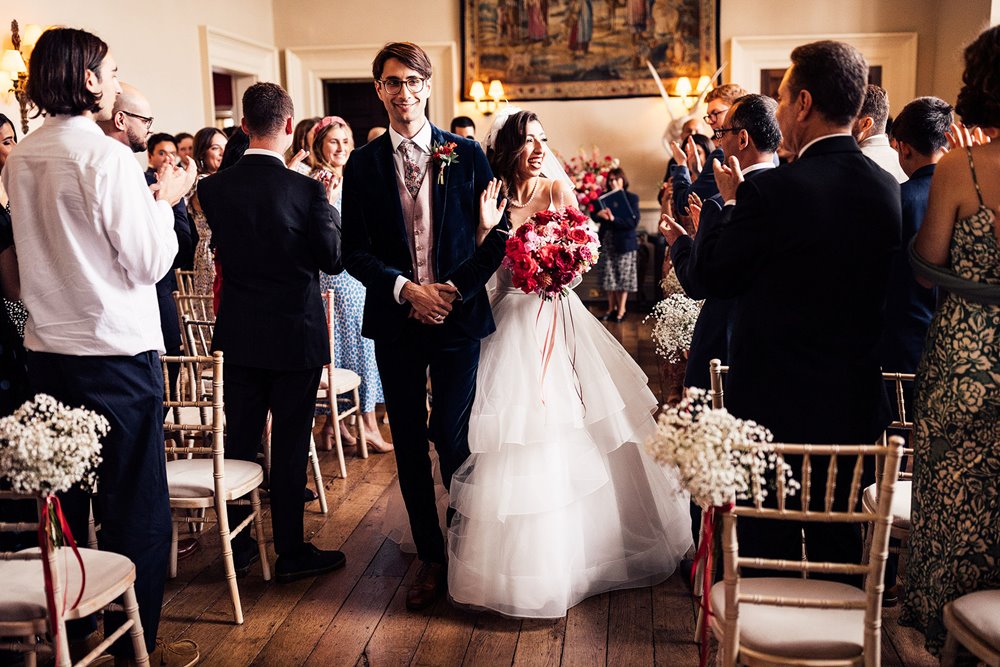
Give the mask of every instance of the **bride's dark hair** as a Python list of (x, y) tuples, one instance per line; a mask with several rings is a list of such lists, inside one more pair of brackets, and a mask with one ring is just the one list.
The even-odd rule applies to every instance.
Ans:
[(488, 160), (495, 177), (500, 178), (503, 184), (504, 196), (509, 198), (516, 189), (516, 177), (520, 151), (524, 147), (527, 137), (526, 125), (532, 121), (539, 121), (538, 116), (532, 111), (520, 111), (510, 116), (498, 132), (493, 146), (488, 148), (487, 153)]

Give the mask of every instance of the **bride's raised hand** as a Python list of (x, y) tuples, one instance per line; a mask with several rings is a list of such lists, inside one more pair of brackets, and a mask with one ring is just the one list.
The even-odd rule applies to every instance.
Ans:
[(502, 191), (502, 182), (495, 177), (487, 185), (480, 196), (480, 221), (477, 230), (477, 245), (480, 245), (485, 238), (501, 221), (508, 202), (506, 198), (498, 201)]

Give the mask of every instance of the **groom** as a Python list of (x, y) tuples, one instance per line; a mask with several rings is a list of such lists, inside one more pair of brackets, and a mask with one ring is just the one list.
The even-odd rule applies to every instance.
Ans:
[[(496, 329), (484, 285), (498, 267), (504, 254), (507, 222), (502, 220), (477, 249), (475, 242), (480, 210), (480, 196), (493, 176), (484, 154), (476, 143), (433, 127), (424, 114), (431, 87), (432, 65), (421, 47), (406, 42), (387, 44), (372, 61), (375, 88), (389, 115), (389, 131), (353, 153), (345, 168), (342, 209), (344, 265), (367, 289), (362, 334), (374, 340), (394, 445), (400, 485), (421, 567), (407, 595), (407, 609), (418, 610), (430, 606), (444, 590), (446, 579), (444, 538), (438, 518), (428, 439), (434, 442), (445, 487), (468, 455), (468, 423), (475, 392), (481, 340)], [(428, 426), (426, 404), (426, 379), (429, 370), (435, 404)], [(451, 163), (436, 156), (437, 149), (453, 141), (456, 145)]]

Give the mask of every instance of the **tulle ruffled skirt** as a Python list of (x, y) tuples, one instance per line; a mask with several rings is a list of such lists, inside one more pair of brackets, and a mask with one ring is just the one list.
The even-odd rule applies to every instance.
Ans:
[(642, 445), (653, 432), (656, 401), (640, 368), (573, 293), (560, 301), (545, 302), (509, 289), (497, 293), (493, 306), (498, 331), (483, 342), (479, 368), (477, 394), (470, 421), (470, 457), (453, 477), (449, 496), (456, 513), (449, 531), (449, 594), (458, 603), (520, 617), (556, 618), (585, 598), (609, 590), (657, 584), (671, 574), (692, 543), (688, 500), (675, 477), (668, 476), (644, 453)]

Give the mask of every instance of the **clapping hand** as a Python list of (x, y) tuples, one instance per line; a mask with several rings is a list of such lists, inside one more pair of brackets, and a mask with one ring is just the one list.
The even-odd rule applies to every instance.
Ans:
[(480, 221), (477, 231), (477, 246), (481, 244), (485, 238), (501, 221), (508, 202), (507, 198), (497, 201), (502, 191), (502, 182), (496, 178), (492, 178), (480, 196)]
[(304, 149), (300, 149), (292, 158), (288, 163), (287, 166), (290, 169), (296, 169), (301, 162), (309, 156), (309, 151)]
[(682, 225), (675, 221), (673, 217), (663, 212), (660, 217), (658, 228), (661, 234), (665, 239), (668, 245), (672, 245), (676, 240), (682, 236), (688, 236), (687, 232)]
[(691, 220), (693, 233), (697, 233), (700, 223), (700, 215), (702, 208), (702, 201), (696, 193), (690, 193), (688, 199), (688, 210)]
[(684, 150), (678, 141), (671, 141), (670, 146), (673, 159), (678, 166), (687, 165), (687, 158)]
[(701, 157), (693, 140), (693, 139), (690, 135), (686, 143), (686, 161), (688, 168), (692, 175), (696, 173), (700, 173), (702, 169)]
[(154, 197), (158, 200), (166, 200), (172, 207), (185, 195), (190, 192), (197, 176), (197, 169), (193, 160), (189, 157), (184, 159), (184, 167), (175, 167), (167, 160), (157, 172), (157, 183), (150, 186), (150, 190), (154, 193)]
[(728, 160), (728, 164), (720, 164), (717, 160), (713, 160), (713, 167), (715, 175), (716, 184), (723, 201), (730, 201), (736, 199), (736, 192), (739, 186), (744, 180), (739, 160), (736, 156), (731, 156)]
[(977, 127), (970, 131), (962, 122), (951, 123), (950, 129), (945, 132), (949, 145), (949, 149), (968, 147), (990, 143), (990, 137), (984, 134), (982, 128)]

